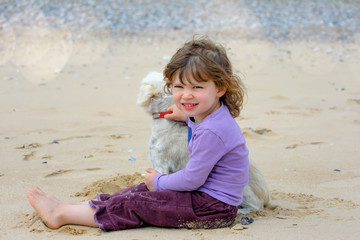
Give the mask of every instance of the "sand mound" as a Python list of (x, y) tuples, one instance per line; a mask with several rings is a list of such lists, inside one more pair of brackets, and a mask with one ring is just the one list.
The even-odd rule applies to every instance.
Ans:
[(126, 188), (135, 184), (138, 184), (144, 181), (144, 177), (139, 173), (137, 172), (133, 174), (121, 175), (119, 174), (115, 176), (99, 180), (92, 183), (84, 187), (83, 191), (75, 193), (74, 197), (85, 197), (90, 200), (95, 199), (96, 199), (97, 194), (111, 194), (122, 189)]

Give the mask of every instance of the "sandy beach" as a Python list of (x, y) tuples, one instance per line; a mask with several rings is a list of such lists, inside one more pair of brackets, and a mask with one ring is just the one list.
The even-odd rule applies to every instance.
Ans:
[[(165, 229), (152, 227), (116, 232), (103, 233), (97, 229), (69, 225), (56, 230), (50, 230), (42, 222), (28, 203), (24, 193), (29, 187), (36, 186), (51, 194), (68, 201), (85, 201), (94, 197), (97, 192), (113, 192), (120, 188), (142, 181), (142, 172), (152, 165), (147, 157), (147, 142), (150, 135), (150, 117), (135, 103), (141, 79), (150, 71), (161, 71), (168, 58), (182, 42), (153, 40), (142, 42), (130, 42), (114, 44), (112, 48), (102, 52), (97, 59), (78, 65), (72, 59), (54, 78), (38, 83), (24, 75), (16, 79), (10, 77), (27, 67), (17, 66), (13, 63), (1, 66), (0, 107), (1, 111), (0, 140), (1, 169), (0, 176), (2, 194), (1, 201), (2, 208), (0, 234), (0, 239), (66, 239), (77, 234), (76, 239), (216, 239), (220, 237), (226, 239), (244, 238), (249, 239), (356, 239), (359, 234), (360, 192), (359, 145), (360, 123), (359, 46), (354, 44), (314, 43), (285, 44), (277, 46), (267, 42), (225, 41), (224, 45), (229, 48), (234, 67), (242, 73), (248, 90), (248, 97), (242, 114), (237, 120), (246, 137), (251, 157), (262, 169), (272, 193), (272, 206), (249, 214), (255, 221), (241, 230), (232, 227), (214, 230)], [(92, 55), (85, 46), (79, 51), (84, 59), (89, 59)]]
[(0, 30), (0, 152), (1, 159), (0, 178), (1, 198), (0, 239), (173, 239), (177, 240), (190, 239), (209, 240), (214, 239), (357, 239), (360, 235), (360, 59), (360, 35), (352, 34), (352, 41), (277, 41), (264, 39), (207, 32), (213, 39), (222, 43), (227, 49), (237, 73), (242, 76), (247, 89), (247, 96), (243, 110), (237, 121), (244, 133), (251, 157), (261, 168), (271, 191), (271, 206), (248, 214), (255, 221), (249, 225), (240, 226), (240, 214), (233, 225), (227, 228), (208, 230), (170, 229), (152, 227), (105, 233), (95, 228), (68, 225), (56, 230), (48, 229), (31, 207), (26, 197), (26, 190), (36, 185), (47, 193), (67, 201), (87, 201), (94, 198), (97, 193), (111, 193), (127, 186), (141, 182), (146, 168), (151, 167), (147, 149), (151, 128), (151, 118), (135, 103), (142, 78), (150, 71), (161, 72), (171, 56), (195, 32), (175, 30), (165, 37), (163, 32), (158, 34), (154, 31), (121, 39), (110, 38), (110, 31), (96, 32), (93, 39), (79, 37), (74, 41), (74, 33), (59, 23), (57, 29), (38, 24), (35, 35), (28, 28), (6, 31), (6, 26)]

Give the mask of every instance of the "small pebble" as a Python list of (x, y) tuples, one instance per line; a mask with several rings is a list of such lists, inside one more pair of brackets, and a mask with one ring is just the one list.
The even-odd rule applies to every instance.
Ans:
[(135, 161), (137, 159), (135, 157), (131, 156), (130, 157), (128, 160), (131, 161)]
[(341, 170), (339, 169), (334, 169), (333, 171), (337, 172), (341, 172)]
[(241, 224), (244, 225), (248, 225), (254, 222), (254, 219), (250, 217), (242, 216), (241, 220), (240, 221)]
[(237, 230), (243, 230), (248, 228), (244, 226), (240, 223), (238, 224), (236, 224), (236, 225), (232, 227), (232, 229)]
[(95, 156), (91, 154), (90, 154), (86, 155), (85, 154), (84, 158), (91, 158)]
[(346, 89), (344, 88), (335, 88), (336, 91), (344, 91)]
[(55, 140), (49, 143), (50, 144), (59, 144), (59, 142)]

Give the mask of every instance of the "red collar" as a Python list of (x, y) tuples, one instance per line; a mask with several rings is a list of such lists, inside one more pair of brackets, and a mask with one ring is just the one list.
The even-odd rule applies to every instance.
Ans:
[(157, 113), (153, 113), (152, 115), (154, 120), (155, 119), (164, 118), (164, 116), (168, 114), (172, 114), (172, 112), (159, 112)]

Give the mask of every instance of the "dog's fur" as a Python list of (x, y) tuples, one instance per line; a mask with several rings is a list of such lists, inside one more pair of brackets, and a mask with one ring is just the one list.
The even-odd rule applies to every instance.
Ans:
[[(187, 125), (183, 122), (171, 121), (164, 118), (152, 119), (152, 134), (149, 143), (149, 157), (152, 162), (153, 168), (162, 173), (166, 174), (170, 174), (182, 169), (186, 166), (189, 156), (187, 145), (188, 133)], [(164, 93), (164, 87), (163, 74), (156, 72), (150, 72), (142, 81), (139, 94), (138, 95), (137, 104), (145, 109), (146, 112), (150, 114), (166, 111), (167, 107), (173, 104), (172, 95)], [(249, 184), (244, 188), (242, 204), (238, 207), (240, 212), (245, 214), (251, 211), (260, 209), (269, 204), (270, 198), (270, 193), (263, 175), (261, 171), (255, 163), (250, 158), (249, 171)]]

